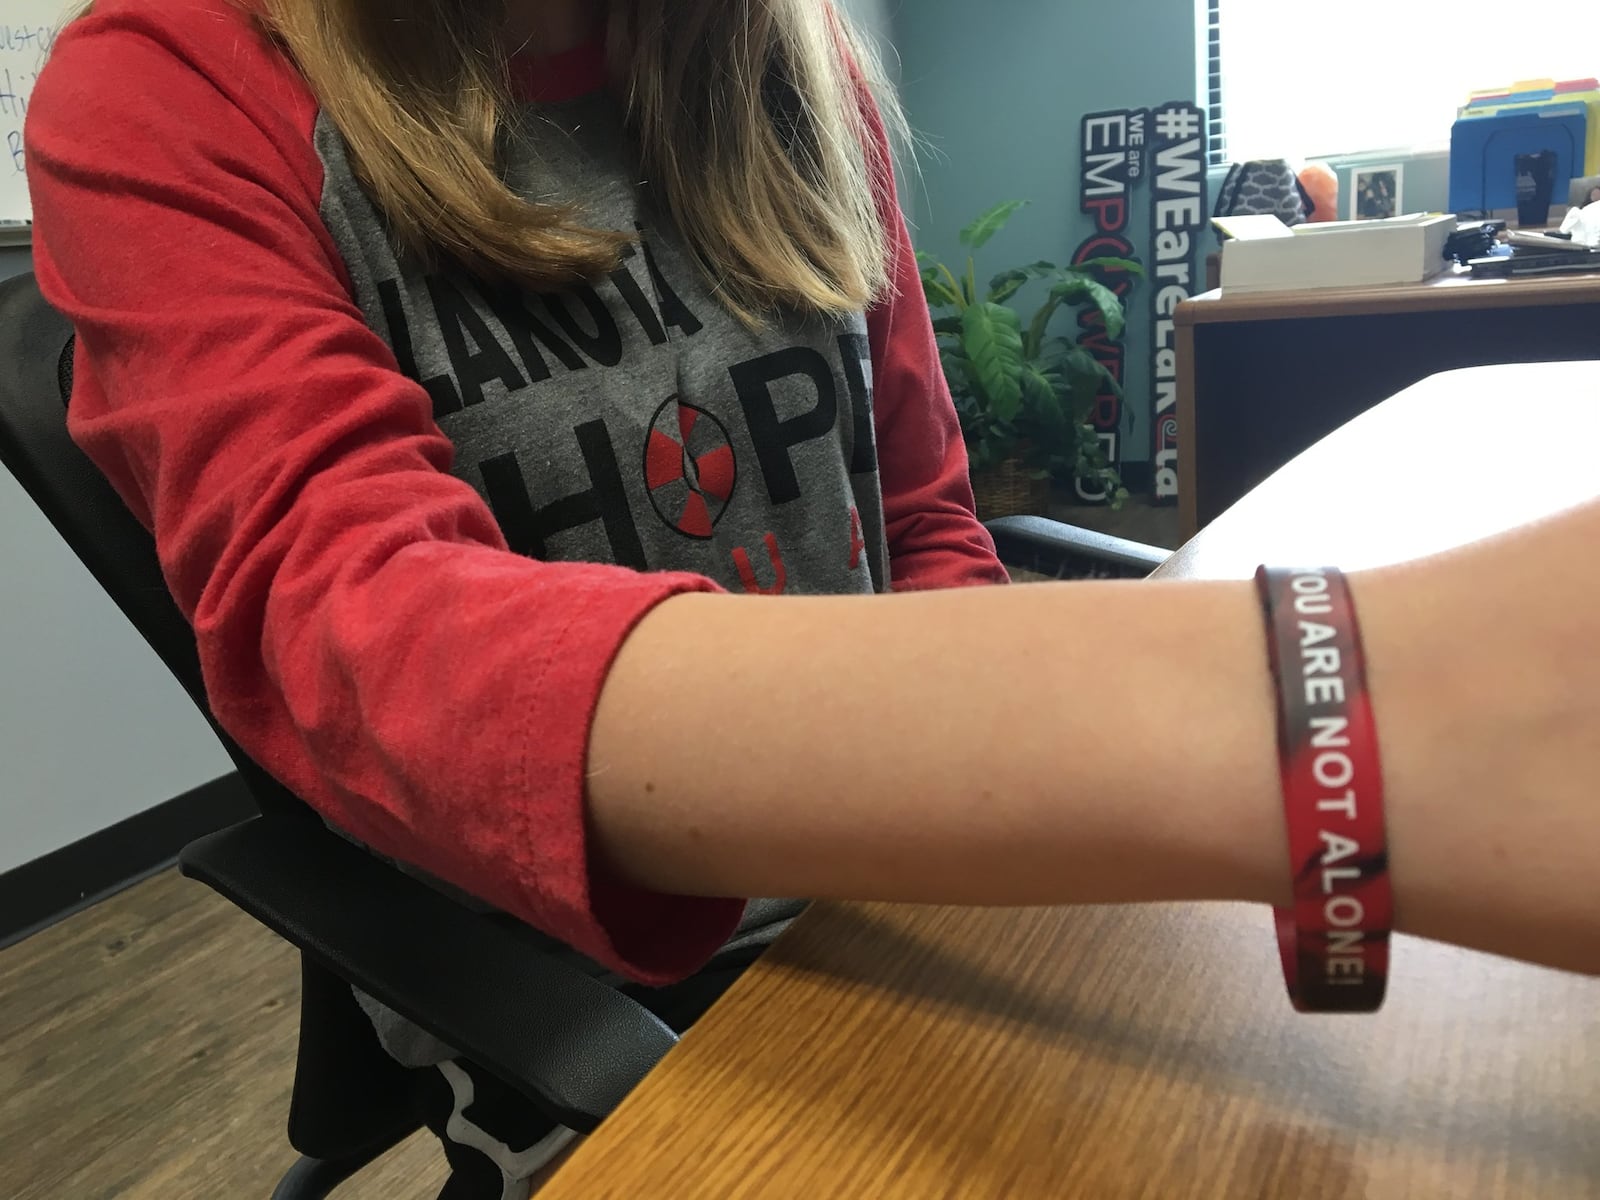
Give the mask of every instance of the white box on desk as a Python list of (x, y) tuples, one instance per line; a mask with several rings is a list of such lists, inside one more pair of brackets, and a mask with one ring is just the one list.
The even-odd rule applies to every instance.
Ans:
[(1379, 220), (1316, 223), (1288, 227), (1271, 214), (1216, 218), (1214, 224), (1231, 238), (1222, 245), (1221, 285), (1224, 292), (1255, 292), (1422, 282), (1445, 269), (1444, 247), (1457, 222), (1453, 216), (1417, 214)]

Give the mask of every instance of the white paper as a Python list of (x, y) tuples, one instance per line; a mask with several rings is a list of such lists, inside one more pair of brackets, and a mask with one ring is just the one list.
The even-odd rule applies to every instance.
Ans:
[(0, 222), (30, 221), (32, 216), (27, 189), (25, 170), (24, 124), (33, 88), (63, 20), (68, 0), (5, 0), (0, 3)]
[(1583, 207), (1569, 209), (1561, 227), (1561, 232), (1571, 234), (1573, 242), (1592, 247), (1600, 247), (1600, 200)]
[(1230, 238), (1241, 240), (1257, 240), (1291, 238), (1295, 232), (1274, 214), (1240, 214), (1230, 216), (1213, 218), (1213, 225)]

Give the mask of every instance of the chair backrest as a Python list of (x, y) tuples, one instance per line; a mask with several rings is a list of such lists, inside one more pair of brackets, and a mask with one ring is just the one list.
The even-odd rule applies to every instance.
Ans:
[(216, 723), (209, 709), (193, 632), (166, 588), (151, 535), (136, 520), (97, 468), (70, 439), (65, 422), (71, 394), (74, 337), (71, 325), (44, 300), (32, 275), (26, 274), (0, 283), (0, 458), (85, 566), (163, 661), (216, 732), (262, 810), (309, 815), (310, 810), (245, 754)]

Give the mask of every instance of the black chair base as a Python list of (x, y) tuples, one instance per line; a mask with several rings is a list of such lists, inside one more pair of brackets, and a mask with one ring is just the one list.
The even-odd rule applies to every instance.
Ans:
[(393, 1148), (394, 1143), (377, 1147), (367, 1153), (337, 1160), (330, 1160), (301, 1157), (284, 1175), (271, 1195), (271, 1200), (324, 1200), (335, 1188)]

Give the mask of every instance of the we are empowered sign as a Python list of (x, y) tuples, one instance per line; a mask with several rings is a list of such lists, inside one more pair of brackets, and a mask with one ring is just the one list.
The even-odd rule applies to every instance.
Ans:
[[(1201, 247), (1208, 220), (1205, 180), (1207, 136), (1205, 112), (1187, 100), (1146, 108), (1103, 111), (1084, 116), (1081, 123), (1080, 210), (1093, 221), (1093, 228), (1072, 256), (1075, 264), (1106, 256), (1134, 259), (1145, 265), (1151, 316), (1148, 332), (1134, 344), (1128, 332), (1111, 339), (1100, 314), (1092, 310), (1081, 313), (1079, 343), (1095, 355), (1123, 391), (1120, 397), (1108, 387), (1098, 399), (1091, 420), (1111, 462), (1121, 470), (1126, 457), (1125, 428), (1148, 428), (1154, 497), (1175, 502), (1178, 489), (1177, 371), (1173, 315), (1179, 302), (1202, 289)], [(1106, 272), (1102, 281), (1127, 303), (1138, 281), (1126, 272)], [(1148, 363), (1147, 386), (1134, 390), (1131, 362)], [(1079, 484), (1080, 499), (1096, 502), (1105, 496), (1087, 491)], [(1136, 206), (1148, 213), (1145, 222), (1135, 221)]]

